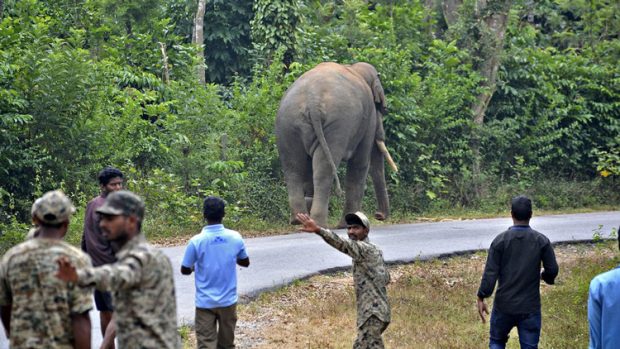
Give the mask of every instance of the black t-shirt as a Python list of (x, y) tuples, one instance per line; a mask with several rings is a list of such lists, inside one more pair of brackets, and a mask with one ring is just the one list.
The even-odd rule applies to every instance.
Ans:
[[(478, 292), (479, 297), (483, 298), (490, 297), (497, 281), (498, 286), (493, 306), (504, 313), (511, 314), (527, 314), (540, 311), (540, 296), (539, 287), (541, 277), (547, 284), (553, 284), (559, 270), (551, 243), (547, 237), (527, 226), (513, 226), (496, 237), (490, 247), (484, 272)], [(541, 262), (544, 269), (542, 275), (540, 271)]]

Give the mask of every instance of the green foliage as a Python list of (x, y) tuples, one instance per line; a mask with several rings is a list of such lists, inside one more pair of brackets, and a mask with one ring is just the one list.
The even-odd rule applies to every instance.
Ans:
[(232, 81), (236, 75), (248, 76), (251, 66), (248, 52), (251, 45), (251, 32), (250, 21), (253, 16), (251, 1), (237, 0), (208, 0), (206, 8), (204, 25), (205, 39), (205, 60), (207, 67), (207, 81), (218, 83), (227, 83)]
[(612, 147), (609, 151), (594, 149), (593, 152), (597, 159), (596, 163), (596, 169), (603, 177), (607, 177), (611, 175), (617, 176), (620, 175), (620, 144), (619, 144)]
[(254, 46), (255, 54), (268, 65), (272, 62), (274, 54), (279, 50), (284, 50), (283, 63), (288, 66), (292, 62), (295, 51), (295, 28), (297, 27), (299, 20), (298, 0), (285, 0), (281, 1), (263, 0), (258, 0), (254, 2), (254, 17), (250, 23), (252, 30), (252, 39)]
[(515, 47), (515, 51), (510, 51), (500, 72), (500, 79), (494, 101), (490, 106), (487, 114), (489, 131), (485, 143), (490, 151), (485, 155), (493, 168), (502, 168), (501, 163), (509, 163), (517, 156), (522, 156), (528, 164), (539, 167), (542, 173), (551, 173), (574, 177), (592, 176), (594, 169), (593, 149), (609, 149), (607, 145), (615, 140), (620, 129), (620, 86), (617, 81), (618, 65), (595, 64), (589, 57), (570, 52), (560, 53), (553, 48), (543, 49), (527, 47)]
[[(386, 173), (395, 216), (458, 208), (473, 208), (494, 212), (517, 193), (531, 194), (539, 208), (586, 207), (620, 202), (618, 195), (620, 111), (618, 4), (608, 1), (575, 1), (553, 0), (518, 2), (512, 8), (496, 90), (485, 115), (485, 125), (473, 125), (470, 107), (481, 92), (481, 79), (475, 69), (484, 54), (478, 39), (489, 33), (466, 18), (448, 31), (439, 8), (426, 8), (427, 1), (318, 0), (314, 1), (208, 1), (205, 16), (205, 54), (209, 84), (202, 86), (195, 81), (196, 47), (190, 43), (196, 2), (188, 0), (133, 0), (121, 2), (108, 0), (5, 0), (0, 26), (0, 228), (7, 246), (21, 239), (29, 222), (31, 201), (48, 190), (62, 187), (81, 208), (97, 191), (95, 173), (108, 164), (127, 172), (129, 188), (146, 197), (149, 217), (144, 230), (152, 237), (193, 234), (202, 223), (200, 201), (206, 195), (220, 195), (228, 201), (230, 224), (267, 228), (287, 224), (289, 211), (273, 130), (280, 98), (295, 79), (321, 61), (370, 62), (380, 72), (390, 111), (384, 118), (387, 145), (401, 171)], [(472, 178), (472, 134), (479, 135), (483, 178)], [(68, 239), (73, 242), (79, 241), (82, 218), (76, 217)], [(370, 185), (363, 206), (369, 212), (375, 207)], [(483, 197), (473, 195), (473, 184), (483, 184)], [(464, 11), (474, 11), (471, 1), (466, 1)]]

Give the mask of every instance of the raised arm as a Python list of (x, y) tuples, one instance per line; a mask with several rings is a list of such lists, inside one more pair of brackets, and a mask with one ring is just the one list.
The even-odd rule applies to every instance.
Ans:
[(340, 251), (356, 259), (362, 256), (368, 244), (348, 239), (344, 239), (331, 231), (320, 227), (306, 214), (297, 214), (297, 219), (304, 225), (298, 230), (302, 231), (315, 233), (321, 236), (325, 242)]
[(98, 289), (104, 291), (110, 291), (118, 289), (125, 289), (133, 287), (140, 282), (142, 274), (142, 267), (143, 261), (139, 260), (136, 256), (129, 256), (124, 258), (116, 263), (103, 265), (95, 268), (89, 267), (78, 270), (73, 266), (67, 258), (63, 257), (58, 260), (59, 269), (56, 276), (64, 281), (73, 282), (82, 287), (93, 286)]

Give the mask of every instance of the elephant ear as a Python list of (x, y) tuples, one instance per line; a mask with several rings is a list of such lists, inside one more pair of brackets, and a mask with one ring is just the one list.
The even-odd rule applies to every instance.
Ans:
[(387, 107), (386, 100), (383, 88), (380, 80), (378, 74), (374, 80), (373, 79), (372, 86), (372, 90), (374, 98), (374, 101), (378, 111), (380, 111), (383, 115), (387, 114)]

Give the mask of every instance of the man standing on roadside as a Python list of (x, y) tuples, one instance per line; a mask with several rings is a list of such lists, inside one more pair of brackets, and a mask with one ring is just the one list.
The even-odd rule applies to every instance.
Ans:
[[(511, 200), (511, 213), (513, 224), (508, 230), (498, 235), (493, 241), (489, 249), (485, 269), (477, 295), (477, 307), (481, 321), (485, 322), (485, 314), (489, 313), (484, 299), (492, 295), (497, 281), (498, 285), (491, 316), (490, 329), (490, 349), (505, 348), (509, 333), (513, 327), (517, 326), (521, 348), (537, 348), (541, 329), (541, 307), (539, 286), (541, 279), (548, 284), (553, 284), (559, 271), (552, 245), (546, 236), (530, 228), (529, 223), (532, 216), (532, 204), (530, 199), (524, 196), (517, 196)], [(541, 261), (543, 268), (541, 273)]]
[(43, 349), (90, 348), (91, 334), (91, 326), (89, 312), (92, 308), (91, 290), (68, 285), (54, 277), (57, 268), (56, 260), (63, 256), (81, 268), (91, 266), (88, 257), (78, 249), (62, 241), (68, 230), (70, 218), (75, 209), (70, 200), (60, 191), (50, 191), (35, 201), (31, 209), (33, 223), (37, 226), (30, 239), (10, 249), (3, 257), (0, 266), (0, 299), (1, 317), (11, 348), (39, 348)]
[(299, 213), (296, 217), (304, 225), (298, 230), (318, 234), (331, 246), (353, 258), (353, 276), (355, 285), (357, 308), (357, 337), (353, 346), (354, 349), (369, 348), (384, 348), (382, 334), (388, 326), (391, 320), (391, 312), (386, 287), (390, 280), (390, 276), (385, 266), (381, 250), (368, 241), (369, 228), (369, 219), (361, 212), (345, 214), (349, 239), (344, 239), (331, 231), (320, 227), (308, 215)]
[(94, 268), (75, 268), (65, 257), (58, 260), (59, 269), (57, 275), (60, 279), (77, 284), (82, 287), (95, 286), (98, 290), (112, 291), (115, 306), (114, 321), (116, 326), (119, 348), (164, 349), (179, 349), (180, 345), (176, 318), (177, 312), (172, 267), (169, 259), (163, 252), (149, 245), (141, 231), (145, 207), (141, 198), (129, 191), (116, 191), (108, 195), (104, 204), (96, 210), (101, 216), (99, 224), (104, 236), (111, 241), (118, 261), (112, 264), (107, 264)]
[[(99, 227), (99, 216), (95, 211), (103, 205), (108, 194), (112, 192), (121, 190), (123, 182), (123, 173), (118, 169), (111, 167), (105, 167), (98, 175), (98, 180), (100, 188), (100, 195), (91, 200), (87, 205), (85, 215), (83, 233), (81, 243), (81, 249), (91, 257), (92, 263), (95, 267), (116, 262), (116, 258), (110, 242), (104, 237)], [(113, 312), (112, 297), (110, 292), (100, 291), (95, 289), (94, 294), (95, 304), (100, 316), (101, 333), (104, 339), (104, 343), (110, 343), (110, 348), (114, 348), (115, 329), (113, 324), (108, 328), (112, 318)]]
[[(612, 270), (598, 275), (590, 283), (588, 303), (588, 315), (590, 339), (589, 344), (589, 349), (610, 349), (617, 348), (620, 342), (620, 265)], [(617, 232), (618, 238), (618, 246), (620, 250), (620, 227)]]
[(195, 270), (196, 301), (195, 328), (198, 349), (222, 349), (235, 348), (234, 341), (234, 335), (237, 319), (236, 307), (238, 299), (237, 290), (237, 275), (236, 266), (249, 267), (250, 261), (242, 237), (238, 232), (226, 229), (222, 223), (225, 215), (225, 203), (221, 198), (209, 196), (204, 200), (203, 209), (203, 216), (207, 223), (200, 234), (193, 237), (189, 242), (185, 252), (181, 268), (181, 273), (188, 276)]

